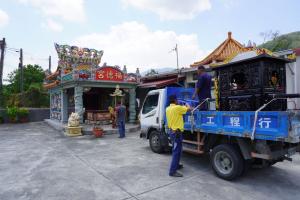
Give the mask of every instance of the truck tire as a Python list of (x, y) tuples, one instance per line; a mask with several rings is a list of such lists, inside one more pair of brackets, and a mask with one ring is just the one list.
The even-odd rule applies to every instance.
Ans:
[(250, 169), (252, 166), (253, 160), (244, 160), (243, 169), (241, 172), (241, 175), (245, 175)]
[(236, 178), (241, 175), (244, 169), (244, 161), (242, 156), (239, 150), (234, 145), (226, 144), (222, 144), (213, 148), (210, 159), (212, 167), (217, 176), (223, 179), (228, 180), (232, 180)]
[(161, 140), (160, 133), (157, 131), (151, 131), (149, 138), (149, 142), (151, 150), (156, 153), (160, 153), (159, 154), (164, 152), (164, 147)]

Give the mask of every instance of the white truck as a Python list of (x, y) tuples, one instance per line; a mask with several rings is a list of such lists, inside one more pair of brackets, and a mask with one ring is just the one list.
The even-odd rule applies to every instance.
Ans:
[[(176, 94), (180, 102), (186, 102), (193, 105), (195, 108), (184, 116), (183, 151), (199, 155), (206, 153), (210, 153), (212, 167), (216, 174), (220, 177), (227, 180), (231, 180), (243, 174), (249, 166), (254, 165), (262, 167), (270, 166), (277, 162), (287, 160), (291, 161), (290, 156), (300, 150), (300, 110), (280, 111), (253, 111), (218, 111), (214, 110), (206, 111), (200, 111), (196, 108), (200, 105), (191, 100), (194, 89), (182, 88), (164, 88), (150, 91), (146, 97), (140, 112), (141, 133), (141, 137), (149, 139), (149, 144), (153, 152), (158, 153), (163, 153), (171, 146), (167, 132), (165, 110), (168, 105), (168, 96)], [(300, 95), (287, 95), (287, 98), (298, 98)], [(272, 99), (275, 100), (276, 96)]]

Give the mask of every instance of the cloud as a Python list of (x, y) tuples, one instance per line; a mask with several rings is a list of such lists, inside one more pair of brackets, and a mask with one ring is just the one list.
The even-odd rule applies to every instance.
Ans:
[(78, 22), (82, 22), (85, 21), (86, 15), (85, 17), (84, 2), (86, 0), (20, 0), (18, 1), (24, 4), (29, 5), (30, 5), (40, 10), (42, 14), (46, 16), (47, 17), (56, 17), (61, 18), (66, 21)]
[(238, 2), (239, 4), (238, 0), (222, 0), (220, 1), (226, 9), (231, 9), (236, 6), (237, 6)]
[(210, 0), (156, 0), (122, 0), (123, 5), (128, 6), (132, 6), (138, 9), (143, 10), (149, 11), (153, 12), (159, 16), (161, 20), (179, 20), (192, 19), (198, 14), (204, 11), (212, 9), (211, 8), (211, 4)]
[(9, 18), (8, 14), (4, 11), (0, 9), (0, 27), (3, 27), (7, 25), (9, 21)]
[(138, 66), (143, 71), (151, 68), (168, 67), (176, 67), (176, 57), (175, 52), (170, 52), (171, 49), (174, 48), (176, 43), (178, 44), (179, 54), (179, 63), (180, 67), (189, 67), (190, 64), (200, 59), (204, 55), (203, 51), (199, 49), (198, 42), (198, 38), (196, 34), (179, 34), (179, 35), (172, 31), (164, 31), (160, 30), (154, 31), (149, 30), (148, 27), (143, 24), (134, 21), (132, 22), (127, 22), (111, 27), (108, 33), (94, 33), (81, 36), (74, 41), (74, 44), (83, 47), (94, 48), (100, 50), (104, 50), (104, 54), (102, 59), (102, 63), (106, 61), (108, 65), (121, 65), (119, 66), (127, 65), (129, 70), (133, 72)]
[(63, 26), (60, 24), (50, 19), (49, 20), (48, 18), (47, 23), (42, 23), (42, 26), (43, 28), (51, 30), (55, 32), (61, 32), (63, 30)]

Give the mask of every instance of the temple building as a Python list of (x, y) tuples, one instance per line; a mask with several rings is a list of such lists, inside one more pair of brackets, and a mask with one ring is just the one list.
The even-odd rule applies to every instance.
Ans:
[(243, 52), (248, 51), (248, 48), (244, 47), (244, 46), (234, 39), (232, 37), (232, 33), (230, 32), (228, 32), (228, 36), (226, 40), (219, 45), (215, 50), (203, 59), (192, 64), (191, 63), (191, 67), (197, 67), (203, 65), (209, 65), (213, 63), (218, 63), (223, 62), (227, 59), (236, 55), (239, 53)]
[[(59, 58), (57, 70), (53, 73), (46, 76), (44, 87), (50, 92), (50, 119), (54, 119), (63, 122), (67, 122), (69, 115), (73, 112), (79, 113), (81, 123), (94, 123), (101, 121), (109, 120), (110, 116), (109, 109), (115, 107), (117, 101), (122, 100), (123, 104), (127, 107), (128, 113), (128, 122), (135, 122), (136, 118), (136, 93), (137, 81), (139, 77), (139, 73), (128, 73), (125, 65), (122, 71), (119, 66), (109, 66), (104, 63), (101, 67), (99, 66), (104, 51), (99, 51), (94, 49), (80, 48), (76, 46), (62, 45), (54, 44)], [(122, 94), (119, 97), (115, 96), (116, 92)]]

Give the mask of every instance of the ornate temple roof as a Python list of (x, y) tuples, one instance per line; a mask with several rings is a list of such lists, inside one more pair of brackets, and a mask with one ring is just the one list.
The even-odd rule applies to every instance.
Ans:
[(241, 53), (240, 53), (234, 57), (230, 60), (227, 59), (226, 61), (218, 63), (212, 64), (209, 66), (214, 70), (238, 64), (247, 62), (251, 62), (255, 61), (259, 59), (267, 59), (276, 60), (277, 62), (281, 62), (288, 63), (293, 62), (293, 60), (288, 58), (285, 58), (277, 56), (273, 53), (265, 49), (256, 49), (249, 51)]
[(202, 65), (207, 65), (216, 62), (222, 62), (234, 54), (236, 55), (238, 53), (248, 51), (248, 49), (246, 48), (241, 44), (237, 41), (232, 38), (232, 33), (230, 32), (228, 32), (228, 38), (222, 43), (211, 53), (205, 58), (202, 60), (191, 64), (191, 67), (196, 67)]
[(48, 83), (44, 83), (43, 85), (44, 89), (50, 89), (55, 87), (59, 85), (60, 83), (60, 81), (59, 80), (55, 80), (55, 81)]
[(81, 48), (76, 46), (64, 45), (60, 45), (55, 43), (55, 48), (57, 52), (59, 59), (62, 62), (70, 62), (75, 63), (90, 64), (99, 65), (100, 62), (103, 55), (103, 51), (101, 49), (101, 51), (93, 49), (85, 48)]
[(52, 80), (56, 80), (57, 78), (60, 74), (60, 70), (58, 67), (54, 73), (50, 73), (47, 75), (46, 75), (45, 79), (49, 81)]

